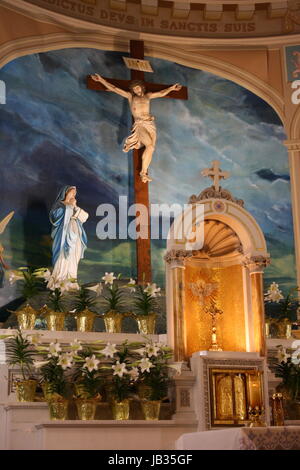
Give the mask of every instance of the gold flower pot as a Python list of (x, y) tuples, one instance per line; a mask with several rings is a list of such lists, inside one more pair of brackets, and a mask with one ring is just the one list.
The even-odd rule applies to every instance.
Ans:
[(138, 325), (139, 333), (147, 335), (152, 334), (150, 335), (155, 334), (156, 319), (157, 315), (155, 313), (151, 313), (147, 315), (135, 315), (136, 320)]
[(42, 388), (45, 400), (48, 401), (50, 400), (53, 394), (52, 388), (52, 384), (48, 382), (43, 382), (41, 386), (41, 388)]
[(103, 315), (103, 316), (106, 332), (111, 333), (121, 333), (122, 327), (122, 323), (124, 315), (117, 312), (113, 310), (111, 310)]
[(68, 400), (63, 398), (64, 397), (56, 397), (52, 396), (48, 401), (48, 405), (50, 414), (50, 419), (53, 420), (65, 420), (67, 419), (68, 411)]
[(16, 389), (17, 400), (20, 402), (33, 402), (35, 397), (37, 382), (36, 380), (21, 380), (23, 381), (18, 381), (15, 383)]
[(37, 313), (27, 302), (27, 304), (16, 311), (12, 313), (16, 313), (19, 328), (22, 330), (33, 330), (35, 325), (35, 322), (37, 317)]
[(270, 338), (271, 336), (270, 328), (271, 326), (271, 322), (270, 320), (266, 320), (265, 323), (265, 332), (266, 338)]
[(63, 331), (64, 329), (65, 318), (66, 314), (63, 312), (57, 312), (47, 308), (47, 311), (45, 311), (44, 316), (46, 320), (47, 325), (47, 329), (51, 331)]
[(292, 324), (287, 318), (283, 318), (285, 319), (279, 320), (276, 323), (276, 328), (277, 332), (276, 337), (281, 338), (289, 339), (292, 335)]
[(75, 400), (78, 416), (80, 420), (94, 420), (95, 418), (96, 410), (98, 405), (99, 399), (95, 398), (86, 399), (84, 398), (78, 398)]
[(161, 401), (148, 401), (146, 400), (141, 402), (141, 404), (145, 420), (156, 421), (154, 420), (159, 420), (160, 411), (161, 405)]
[(111, 404), (113, 417), (114, 420), (128, 420), (129, 418), (130, 405), (128, 399), (124, 399), (124, 400), (119, 402), (115, 400), (113, 400)]
[(86, 332), (92, 332), (94, 327), (94, 322), (96, 315), (96, 314), (87, 309), (85, 309), (81, 312), (80, 312), (75, 316), (77, 325), (77, 331)]

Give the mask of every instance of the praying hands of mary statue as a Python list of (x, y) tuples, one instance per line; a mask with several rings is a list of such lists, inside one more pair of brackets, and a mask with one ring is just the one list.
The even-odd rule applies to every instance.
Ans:
[(69, 281), (74, 283), (74, 287), (78, 287), (77, 280), (77, 275), (79, 260), (84, 257), (84, 252), (87, 246), (87, 237), (82, 224), (88, 219), (89, 214), (79, 207), (78, 208), (76, 198), (77, 190), (75, 186), (64, 186), (60, 191), (50, 211), (49, 217), (52, 225), (51, 236), (53, 240), (52, 249), (52, 255), (53, 271), (47, 285), (48, 288), (53, 289), (60, 286), (63, 281)]

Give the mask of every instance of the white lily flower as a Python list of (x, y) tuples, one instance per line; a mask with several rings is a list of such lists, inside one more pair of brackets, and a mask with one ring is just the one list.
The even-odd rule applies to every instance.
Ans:
[(100, 359), (99, 361), (94, 354), (92, 356), (85, 358), (85, 363), (83, 367), (87, 368), (89, 372), (92, 372), (94, 370), (98, 370), (98, 364), (100, 363)]
[(284, 295), (283, 297), (282, 292), (279, 288), (279, 286), (277, 283), (273, 282), (269, 287), (266, 294), (265, 295), (265, 300), (278, 303), (280, 300), (284, 299)]
[(101, 282), (98, 283), (93, 286), (85, 288), (89, 290), (90, 290), (94, 292), (95, 292), (97, 297), (100, 296), (103, 290), (103, 286)]
[(34, 361), (33, 364), (34, 368), (38, 369), (42, 367), (43, 366), (49, 362), (47, 361)]
[(40, 344), (40, 336), (42, 335), (38, 334), (33, 334), (35, 335), (29, 335), (28, 334), (27, 339), (31, 344), (36, 346), (36, 345)]
[(24, 278), (22, 274), (18, 274), (20, 273), (17, 271), (10, 271), (8, 272), (9, 280), (10, 285), (12, 285), (19, 280), (23, 280)]
[(180, 375), (181, 373), (182, 366), (182, 362), (178, 362), (180, 363), (176, 363), (168, 365), (167, 365), (168, 367), (175, 370), (176, 371), (176, 375)]
[(131, 380), (135, 381), (138, 380), (139, 376), (139, 371), (137, 367), (133, 367), (128, 373), (129, 373)]
[(160, 287), (157, 287), (156, 283), (151, 283), (153, 284), (147, 283), (147, 287), (144, 290), (144, 292), (148, 293), (151, 297), (155, 297), (160, 294), (159, 293), (161, 289)]
[(146, 348), (144, 347), (145, 348), (140, 348), (132, 351), (135, 352), (141, 355), (142, 356), (144, 356), (146, 352)]
[(51, 273), (49, 269), (47, 268), (42, 268), (34, 271), (34, 275), (43, 279), (44, 279), (45, 282), (48, 282), (51, 276)]
[(101, 352), (105, 357), (109, 357), (113, 358), (113, 356), (117, 351), (116, 344), (112, 344), (108, 343), (107, 344), (105, 348), (101, 350)]
[(157, 357), (159, 352), (160, 352), (160, 347), (159, 347), (153, 343), (147, 343), (145, 347), (146, 354), (150, 357), (154, 356)]
[(124, 363), (120, 363), (118, 360), (115, 365), (112, 366), (112, 368), (114, 371), (113, 375), (117, 375), (121, 378), (122, 378), (124, 374), (128, 373), (127, 369), (126, 368), (126, 364)]
[(72, 351), (75, 353), (78, 351), (83, 349), (81, 344), (81, 340), (80, 342), (79, 340), (75, 338), (70, 344), (71, 350)]
[(150, 358), (144, 358), (139, 362), (139, 366), (140, 368), (142, 373), (146, 371), (149, 372), (150, 372), (150, 368), (153, 368), (154, 366), (149, 359)]
[(105, 281), (105, 284), (111, 284), (111, 286), (116, 278), (117, 277), (115, 277), (113, 272), (110, 273), (106, 272), (104, 277), (103, 275), (102, 279)]
[(59, 358), (58, 365), (60, 365), (61, 366), (63, 370), (67, 370), (65, 369), (70, 368), (73, 366), (73, 356), (68, 353), (64, 353), (66, 354), (61, 354), (61, 356)]
[(289, 357), (286, 351), (286, 348), (285, 348), (281, 346), (278, 350), (277, 354), (277, 358), (279, 362), (285, 362), (285, 363), (287, 362), (287, 358)]
[(133, 293), (136, 291), (135, 285), (136, 287), (136, 281), (134, 279), (130, 278), (130, 280), (128, 284), (129, 289), (130, 287), (130, 292)]
[(59, 355), (58, 353), (62, 351), (62, 350), (59, 343), (57, 342), (53, 343), (52, 341), (49, 346), (49, 352), (48, 357), (55, 356), (53, 357), (58, 357)]

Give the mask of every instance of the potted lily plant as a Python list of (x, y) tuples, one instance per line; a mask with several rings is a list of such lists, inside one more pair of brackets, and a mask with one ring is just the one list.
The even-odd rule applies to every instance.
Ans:
[(120, 273), (116, 278), (113, 272), (109, 273), (106, 272), (102, 278), (105, 283), (105, 288), (103, 296), (105, 307), (105, 312), (103, 316), (106, 332), (111, 333), (121, 333), (122, 327), (122, 323), (123, 319), (126, 314), (122, 313), (121, 310), (124, 304), (123, 295), (123, 288), (118, 285), (117, 281), (122, 277)]
[(291, 338), (292, 325), (295, 320), (295, 313), (298, 306), (299, 308), (298, 293), (299, 289), (297, 287), (289, 290), (288, 294), (284, 296), (277, 283), (273, 282), (269, 287), (264, 297), (266, 302), (266, 308), (267, 312), (272, 310), (273, 315), (275, 312), (276, 317), (267, 314), (266, 325), (266, 337), (270, 336), (272, 328), (274, 330), (276, 337), (283, 338)]
[(85, 332), (89, 332), (93, 331), (94, 326), (94, 322), (97, 315), (95, 311), (95, 307), (96, 303), (95, 296), (89, 287), (81, 286), (75, 298), (75, 317), (77, 325), (77, 331)]
[(274, 367), (275, 376), (281, 378), (282, 382), (276, 387), (276, 391), (282, 394), (283, 398), (284, 410), (286, 416), (295, 419), (295, 414), (299, 420), (300, 416), (300, 367), (299, 358), (294, 356), (282, 346), (278, 346), (278, 352), (277, 356), (278, 360)]
[(137, 366), (140, 372), (139, 384), (138, 388), (143, 412), (146, 420), (158, 420), (162, 401), (168, 397), (168, 388), (171, 382), (170, 369), (175, 369), (178, 374), (181, 370), (181, 364), (170, 364), (170, 360), (173, 356), (173, 352), (171, 348), (166, 345), (149, 341), (141, 348), (135, 351), (143, 357), (137, 361)]
[(106, 389), (107, 397), (110, 402), (114, 420), (128, 420), (130, 412), (130, 401), (129, 401), (133, 394), (135, 382), (139, 376), (139, 372), (132, 362), (130, 344), (126, 341), (117, 347), (115, 344), (108, 344), (100, 353), (107, 358), (112, 358), (109, 360), (110, 364), (101, 366), (106, 380)]
[(94, 420), (97, 406), (101, 399), (100, 390), (102, 386), (102, 376), (99, 367), (100, 361), (89, 347), (77, 352), (77, 357), (75, 358), (76, 366), (73, 378), (75, 393), (75, 401), (78, 415), (80, 420)]
[(139, 333), (148, 335), (149, 334), (155, 334), (155, 329), (157, 314), (154, 310), (157, 310), (157, 296), (160, 295), (160, 288), (154, 283), (149, 283), (135, 286), (135, 281), (131, 279), (128, 286), (134, 294), (134, 302), (133, 300), (134, 311), (132, 314), (136, 320), (138, 325)]
[(30, 301), (40, 293), (43, 289), (43, 284), (40, 279), (38, 270), (34, 270), (28, 267), (22, 267), (14, 271), (10, 271), (9, 277), (9, 281), (11, 285), (18, 281), (19, 286), (19, 290), (22, 296), (26, 301), (25, 305), (21, 306), (16, 312), (10, 311), (11, 313), (15, 313), (17, 317), (19, 328), (23, 330), (30, 330), (34, 329), (35, 324), (37, 316), (37, 311), (30, 305)]
[(9, 337), (6, 341), (6, 352), (8, 360), (8, 364), (10, 365), (19, 367), (21, 372), (21, 378), (15, 381), (17, 400), (21, 402), (33, 402), (35, 397), (37, 382), (36, 378), (33, 372), (33, 366), (36, 353), (31, 336), (23, 336), (20, 330), (16, 335)]
[(47, 303), (40, 309), (40, 316), (45, 318), (47, 325), (47, 329), (51, 331), (60, 331), (64, 330), (65, 316), (66, 316), (64, 303), (63, 296), (61, 289), (57, 287), (49, 292)]
[(67, 369), (72, 367), (74, 363), (73, 352), (63, 351), (59, 343), (55, 342), (49, 344), (48, 353), (44, 348), (40, 348), (40, 352), (47, 354), (47, 359), (43, 361), (37, 361), (34, 366), (39, 369), (42, 389), (49, 408), (50, 416), (50, 420), (63, 420), (67, 419), (70, 390), (69, 392), (69, 382), (67, 379), (66, 373)]
[[(45, 318), (47, 325), (47, 329), (53, 331), (60, 331), (64, 330), (65, 319), (66, 315), (66, 293), (76, 290), (78, 290), (78, 285), (75, 279), (67, 279), (63, 280), (58, 280), (52, 283), (52, 287), (48, 290), (49, 294), (46, 303), (40, 310), (40, 316)], [(41, 268), (36, 271), (36, 276), (40, 277), (47, 283), (51, 277), (51, 272), (46, 268)]]

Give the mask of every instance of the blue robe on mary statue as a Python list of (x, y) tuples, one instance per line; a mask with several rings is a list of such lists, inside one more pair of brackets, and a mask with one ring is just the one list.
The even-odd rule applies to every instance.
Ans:
[(82, 224), (87, 220), (88, 216), (87, 212), (77, 206), (76, 199), (72, 204), (67, 201), (66, 198), (70, 190), (76, 190), (75, 186), (64, 186), (60, 191), (50, 211), (49, 215), (52, 226), (51, 236), (53, 240), (52, 251), (52, 261), (54, 268), (50, 279), (47, 286), (51, 289), (58, 288), (63, 281), (69, 281), (76, 282), (77, 276), (78, 266), (80, 259), (84, 257), (84, 252), (87, 246), (87, 237)]

